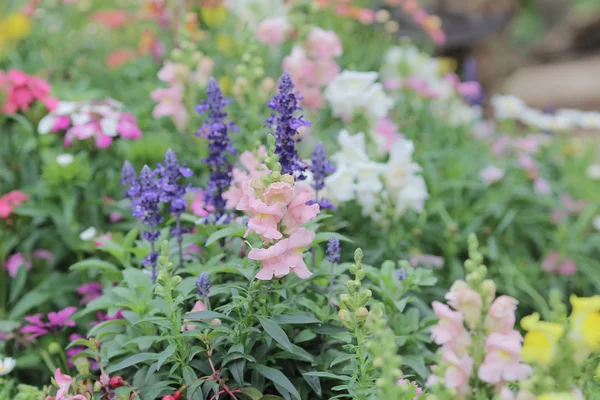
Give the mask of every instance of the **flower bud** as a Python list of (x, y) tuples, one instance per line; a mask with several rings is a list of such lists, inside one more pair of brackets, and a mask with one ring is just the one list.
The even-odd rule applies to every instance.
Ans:
[(96, 381), (93, 386), (93, 392), (96, 393), (100, 392), (101, 391), (103, 387), (101, 383), (98, 381)]
[(172, 278), (172, 283), (175, 285), (179, 284), (182, 280), (182, 278), (181, 277), (177, 275)]
[(341, 294), (340, 297), (341, 302), (346, 303), (350, 301), (350, 296), (348, 294), (344, 293), (345, 294)]
[(485, 279), (482, 283), (481, 287), (483, 296), (490, 302), (495, 298), (496, 289), (496, 285), (494, 281), (489, 279)]
[(350, 321), (351, 316), (348, 310), (341, 310), (338, 312), (338, 316), (340, 320), (341, 321), (345, 323), (345, 322)]
[(49, 353), (54, 355), (59, 354), (63, 351), (62, 348), (59, 343), (55, 342), (51, 342), (48, 348)]
[(356, 271), (356, 278), (357, 280), (361, 280), (364, 279), (365, 275), (365, 271), (363, 269)]
[(109, 384), (113, 389), (119, 388), (119, 387), (123, 386), (124, 382), (123, 378), (120, 376), (115, 376), (110, 379)]
[(357, 321), (364, 322), (368, 316), (369, 315), (369, 311), (365, 308), (367, 307), (359, 307), (355, 312), (355, 316), (357, 320)]
[(361, 249), (359, 248), (358, 247), (355, 251), (354, 256), (355, 263), (360, 264), (362, 261), (363, 257), (363, 253)]

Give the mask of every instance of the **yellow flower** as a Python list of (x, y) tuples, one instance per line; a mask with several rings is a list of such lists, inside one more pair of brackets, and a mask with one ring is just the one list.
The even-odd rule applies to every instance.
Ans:
[(557, 346), (558, 342), (564, 333), (564, 328), (561, 324), (543, 321), (540, 321), (540, 317), (537, 312), (529, 316), (525, 317), (521, 320), (521, 327), (528, 332), (525, 336), (521, 354), (523, 360), (527, 363), (540, 363), (544, 365), (549, 365), (552, 361), (557, 350)]
[(600, 295), (584, 298), (580, 298), (572, 294), (570, 301), (573, 308), (569, 318), (571, 331), (570, 336), (576, 350), (575, 356), (577, 362), (582, 362), (588, 357), (590, 353), (600, 350)]
[(202, 18), (206, 25), (213, 28), (222, 26), (225, 21), (227, 17), (227, 9), (222, 6), (218, 7), (203, 7), (201, 10), (201, 14)]
[(31, 30), (31, 22), (29, 18), (22, 14), (14, 13), (16, 14), (11, 14), (1, 21), (0, 22), (0, 40), (3, 39), (18, 40), (23, 38), (27, 36)]
[(458, 65), (456, 60), (452, 58), (439, 58), (438, 71), (442, 75), (447, 73), (456, 71)]
[(220, 33), (216, 35), (216, 45), (218, 49), (226, 55), (232, 55), (234, 51), (235, 47), (235, 44), (233, 40), (230, 36)]
[(227, 76), (224, 76), (219, 79), (219, 85), (224, 94), (230, 94), (233, 86), (233, 82), (231, 78)]

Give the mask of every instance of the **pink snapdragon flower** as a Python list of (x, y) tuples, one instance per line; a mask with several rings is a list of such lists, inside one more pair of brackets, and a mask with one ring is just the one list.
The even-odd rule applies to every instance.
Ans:
[(250, 204), (249, 208), (253, 215), (253, 216), (248, 223), (248, 229), (244, 236), (245, 238), (250, 232), (255, 232), (257, 233), (266, 239), (280, 239), (284, 236), (282, 234), (278, 229), (278, 224), (284, 216), (283, 212), (281, 208), (278, 204), (270, 205), (265, 204), (261, 199), (254, 199)]
[(183, 101), (184, 88), (180, 85), (174, 85), (168, 88), (159, 88), (154, 90), (151, 94), (151, 99), (158, 103), (153, 110), (153, 116), (156, 118), (169, 116), (172, 117), (178, 129), (183, 130), (187, 125), (189, 119), (189, 115)]
[(190, 209), (194, 215), (201, 217), (205, 217), (209, 215), (214, 210), (214, 206), (207, 206), (204, 199), (204, 193), (202, 190), (198, 190), (193, 200), (190, 204)]
[(280, 278), (292, 272), (302, 279), (309, 278), (312, 274), (308, 269), (303, 259), (302, 249), (310, 245), (314, 239), (315, 233), (307, 230), (303, 228), (299, 228), (288, 238), (281, 240), (269, 248), (263, 249), (259, 249), (255, 248), (250, 251), (248, 258), (253, 260), (262, 261), (263, 267), (257, 274), (256, 277), (261, 280), (270, 280), (274, 278)]
[(452, 389), (456, 389), (459, 394), (463, 395), (469, 392), (469, 380), (473, 371), (473, 360), (467, 353), (459, 357), (451, 348), (444, 347), (442, 350), (442, 361), (447, 367), (445, 374), (445, 387)]
[(308, 186), (297, 183), (295, 187), (296, 192), (295, 197), (287, 206), (287, 211), (284, 216), (282, 222), (285, 227), (286, 234), (292, 234), (297, 228), (316, 217), (320, 210), (319, 204), (307, 204), (312, 200), (314, 195)]
[(484, 360), (478, 371), (479, 378), (483, 381), (492, 384), (499, 384), (505, 382), (520, 381), (526, 379), (532, 372), (532, 368), (528, 365), (522, 363), (520, 356), (523, 338), (519, 332), (513, 330), (507, 333), (492, 333), (486, 340), (486, 355)]
[(268, 45), (275, 45), (283, 43), (287, 34), (291, 30), (291, 25), (285, 17), (276, 17), (263, 20), (260, 23), (257, 30), (257, 39), (261, 42)]
[(513, 330), (516, 319), (515, 313), (518, 305), (518, 301), (512, 297), (504, 295), (498, 297), (493, 301), (488, 310), (486, 322), (486, 328), (489, 333), (507, 333)]
[(478, 325), (480, 318), (483, 305), (483, 301), (480, 294), (475, 291), (465, 282), (461, 280), (456, 280), (445, 297), (449, 305), (462, 314), (465, 320), (471, 329), (473, 329)]
[(460, 312), (451, 310), (447, 305), (435, 300), (432, 304), (435, 315), (439, 318), (439, 322), (431, 328), (431, 337), (434, 342), (439, 345), (443, 345), (456, 348), (462, 353), (466, 347), (470, 342), (470, 337), (463, 324), (463, 316)]
[(182, 63), (178, 63), (170, 61), (165, 61), (164, 65), (159, 71), (157, 75), (160, 80), (167, 83), (172, 86), (175, 85), (184, 85), (189, 78), (191, 72), (189, 67)]
[(37, 314), (24, 317), (26, 321), (30, 323), (29, 325), (25, 325), (21, 330), (22, 333), (29, 333), (25, 340), (32, 340), (38, 337), (52, 332), (56, 332), (66, 327), (71, 327), (75, 326), (75, 322), (69, 319), (77, 309), (76, 307), (68, 307), (60, 311), (47, 313), (48, 322), (43, 322), (42, 320), (43, 314)]
[(341, 41), (338, 35), (333, 30), (324, 30), (317, 27), (313, 27), (308, 34), (306, 41), (306, 48), (313, 58), (318, 60), (325, 59), (329, 60), (335, 57), (340, 57), (343, 52)]
[(16, 253), (10, 256), (9, 256), (4, 265), (4, 267), (12, 278), (16, 277), (20, 268), (24, 266), (27, 270), (31, 270), (32, 266), (31, 261), (26, 259), (22, 253)]
[(534, 190), (536, 193), (546, 195), (551, 193), (551, 188), (548, 182), (548, 181), (543, 178), (539, 177), (538, 177), (534, 179), (533, 187), (534, 185)]
[(0, 109), (1, 113), (13, 114), (20, 111), (25, 112), (29, 110), (35, 101), (41, 102), (48, 110), (52, 110), (58, 105), (58, 100), (50, 95), (51, 88), (48, 82), (38, 77), (31, 76), (20, 70), (12, 69), (3, 77), (4, 83), (0, 86), (0, 90), (5, 90), (6, 92), (4, 103)]

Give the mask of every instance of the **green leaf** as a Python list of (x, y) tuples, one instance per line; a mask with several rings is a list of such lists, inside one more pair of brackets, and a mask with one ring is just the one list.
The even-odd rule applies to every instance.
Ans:
[(177, 348), (176, 344), (171, 344), (161, 353), (157, 361), (157, 368), (156, 366), (157, 371), (161, 369), (160, 368), (164, 363), (169, 358), (174, 354)]
[(131, 366), (135, 365), (139, 363), (150, 361), (155, 361), (159, 358), (159, 354), (153, 353), (139, 353), (125, 359), (118, 363), (108, 367), (106, 370), (106, 373), (110, 374), (124, 369)]
[(122, 274), (120, 270), (113, 264), (109, 262), (103, 260), (97, 259), (90, 259), (84, 260), (70, 266), (69, 270), (78, 271), (95, 270), (99, 270), (105, 278), (115, 281), (120, 281), (122, 278)]
[(20, 322), (4, 320), (0, 320), (0, 332), (3, 332), (8, 333), (13, 331), (17, 329), (21, 324)]
[(213, 311), (199, 311), (197, 312), (192, 312), (184, 314), (183, 318), (187, 320), (205, 320), (222, 319), (233, 320), (232, 318), (220, 313)]
[(281, 325), (290, 324), (310, 324), (321, 323), (321, 321), (316, 318), (313, 314), (307, 313), (306, 314), (290, 315), (280, 315), (272, 317), (271, 320), (277, 324)]
[(211, 234), (207, 240), (205, 246), (209, 246), (219, 240), (226, 237), (242, 237), (247, 229), (245, 226), (239, 225), (234, 225), (220, 230)]
[(346, 361), (350, 360), (356, 357), (354, 354), (343, 354), (337, 357), (331, 362), (330, 367), (331, 368), (340, 363)]
[(23, 267), (19, 268), (16, 277), (12, 281), (10, 285), (10, 292), (9, 303), (12, 304), (18, 299), (24, 287), (27, 280), (28, 269)]
[(290, 352), (293, 352), (291, 343), (284, 330), (278, 326), (275, 322), (261, 316), (258, 316), (259, 321), (265, 332), (286, 349)]
[(300, 400), (301, 398), (300, 394), (294, 386), (284, 374), (280, 371), (276, 369), (257, 364), (252, 366), (258, 373), (267, 379), (280, 386), (289, 392), (295, 399)]
[(312, 372), (307, 372), (302, 375), (305, 375), (319, 377), (334, 379), (345, 381), (350, 381), (351, 377), (350, 376), (338, 375), (326, 372), (320, 372), (316, 371), (314, 372), (310, 371)]
[(243, 388), (239, 391), (245, 395), (249, 397), (253, 400), (260, 400), (263, 398), (263, 394), (259, 391), (257, 389), (250, 387), (246, 387), (248, 388)]

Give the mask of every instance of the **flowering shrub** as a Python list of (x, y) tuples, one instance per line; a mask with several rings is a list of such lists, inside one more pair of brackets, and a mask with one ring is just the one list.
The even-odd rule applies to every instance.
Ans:
[[(388, 0), (383, 8), (365, 1), (244, 1), (32, 2), (0, 23), (0, 86), (0, 399), (31, 400), (198, 400), (207, 399), (298, 400), (331, 398), (420, 400), (480, 399), (503, 400), (594, 399), (600, 391), (600, 282), (597, 137), (585, 132), (598, 128), (598, 112), (561, 109), (543, 112), (514, 97), (485, 94), (477, 79), (477, 63), (470, 58), (460, 71), (420, 49), (446, 41), (441, 21), (414, 1)], [(399, 11), (414, 21), (428, 42), (397, 40)], [(490, 97), (493, 115), (484, 118), (485, 99)]]

